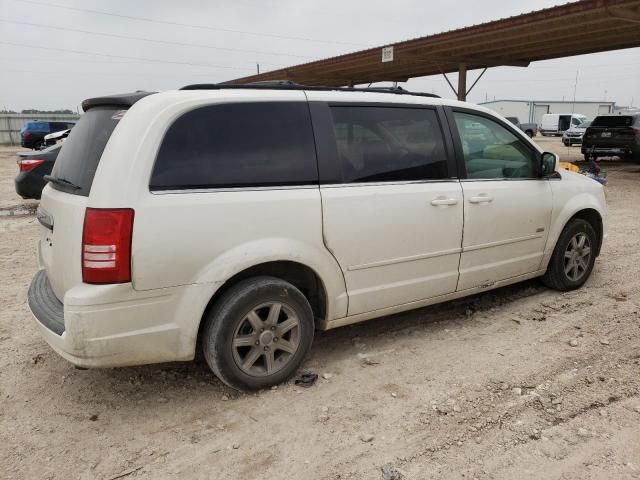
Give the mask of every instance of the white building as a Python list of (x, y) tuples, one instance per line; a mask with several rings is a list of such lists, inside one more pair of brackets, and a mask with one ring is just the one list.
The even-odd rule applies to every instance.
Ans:
[(594, 118), (598, 115), (613, 113), (615, 108), (615, 102), (603, 101), (561, 101), (515, 100), (495, 100), (481, 103), (480, 104), (495, 111), (503, 116), (518, 117), (520, 122), (527, 123), (531, 122), (540, 124), (542, 116), (547, 113), (568, 114), (572, 113), (584, 115), (590, 119)]

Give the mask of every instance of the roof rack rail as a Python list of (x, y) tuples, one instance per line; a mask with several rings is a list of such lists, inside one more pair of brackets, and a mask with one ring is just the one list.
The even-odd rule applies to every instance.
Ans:
[(409, 91), (400, 87), (342, 87), (320, 86), (311, 86), (303, 85), (287, 80), (270, 80), (243, 84), (195, 84), (184, 86), (179, 90), (212, 90), (235, 89), (263, 89), (286, 90), (302, 90), (325, 91), (375, 92), (427, 97), (440, 98), (440, 96), (432, 93), (414, 92)]

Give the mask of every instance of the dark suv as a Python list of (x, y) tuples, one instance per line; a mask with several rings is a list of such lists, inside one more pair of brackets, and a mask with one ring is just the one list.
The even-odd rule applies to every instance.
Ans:
[(73, 128), (75, 122), (53, 122), (35, 120), (26, 122), (20, 132), (21, 138), (21, 146), (26, 148), (37, 149), (43, 147), (45, 144), (44, 137), (48, 134)]
[(586, 160), (607, 156), (617, 156), (625, 160), (632, 160), (640, 163), (640, 114), (628, 114), (626, 115), (605, 115), (596, 117), (586, 131), (583, 138), (582, 151)]

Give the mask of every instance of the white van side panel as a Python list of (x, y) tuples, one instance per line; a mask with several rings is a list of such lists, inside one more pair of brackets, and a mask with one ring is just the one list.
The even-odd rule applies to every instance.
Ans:
[(223, 282), (245, 269), (258, 264), (274, 261), (292, 261), (311, 267), (324, 282), (332, 314), (346, 315), (346, 297), (344, 281), (338, 265), (323, 244), (320, 192), (317, 187), (270, 190), (151, 194), (137, 203), (132, 246), (133, 258), (133, 285), (136, 290), (146, 290), (192, 284)]

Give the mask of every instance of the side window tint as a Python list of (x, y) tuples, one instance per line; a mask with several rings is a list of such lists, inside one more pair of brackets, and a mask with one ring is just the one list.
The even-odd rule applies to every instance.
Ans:
[(305, 185), (318, 183), (315, 148), (308, 107), (305, 102), (261, 102), (249, 103), (221, 104), (203, 107), (186, 113), (177, 119), (167, 131), (159, 150), (150, 183), (150, 190), (175, 189)]
[(484, 117), (466, 113), (454, 112), (455, 120), (462, 145), (467, 175), (469, 179), (531, 178), (536, 177), (536, 168), (534, 152), (519, 138), (505, 127), (494, 121)]
[(344, 183), (357, 182), (409, 181), (447, 178), (448, 174), (445, 149), (441, 129), (435, 111), (430, 109), (412, 108), (332, 106), (331, 109), (336, 142)]

